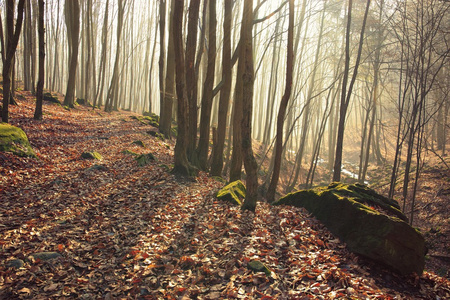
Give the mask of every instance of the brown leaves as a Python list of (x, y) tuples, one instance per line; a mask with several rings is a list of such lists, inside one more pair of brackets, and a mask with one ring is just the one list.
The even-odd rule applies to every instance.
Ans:
[[(145, 134), (150, 127), (136, 121), (121, 122), (126, 113), (115, 113), (102, 117), (81, 108), (70, 113), (54, 106), (46, 108), (51, 112), (42, 123), (22, 122), (40, 157), (40, 161), (11, 157), (6, 153), (0, 169), (0, 196), (4, 205), (0, 210), (0, 298), (66, 298), (113, 299), (128, 298), (151, 299), (189, 299), (193, 298), (214, 299), (291, 299), (389, 298), (398, 297), (446, 298), (449, 292), (448, 280), (427, 273), (414, 285), (414, 278), (398, 291), (403, 281), (385, 271), (376, 271), (376, 266), (367, 265), (348, 253), (342, 243), (302, 209), (277, 207), (260, 202), (254, 215), (222, 202), (216, 202), (212, 196), (221, 184), (201, 172), (195, 182), (181, 181), (169, 174), (164, 166), (172, 163), (172, 150), (167, 148), (166, 144)], [(88, 170), (94, 163), (78, 159), (80, 152), (102, 149), (104, 170)], [(146, 151), (154, 153), (158, 161), (140, 168), (132, 157), (121, 152), (127, 149), (140, 154)], [(32, 260), (26, 259), (34, 252), (55, 251), (63, 256), (53, 261)], [(270, 276), (249, 270), (248, 262), (252, 260), (259, 260), (271, 270)], [(2, 262), (13, 258), (22, 259), (26, 263), (19, 269), (7, 268)], [(140, 139), (147, 145), (146, 150), (130, 143)]]

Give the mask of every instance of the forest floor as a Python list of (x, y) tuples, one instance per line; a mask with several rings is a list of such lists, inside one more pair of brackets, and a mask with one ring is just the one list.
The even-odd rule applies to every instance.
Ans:
[[(400, 276), (377, 264), (353, 254), (318, 221), (302, 209), (290, 207), (274, 207), (260, 201), (255, 213), (242, 211), (237, 207), (216, 200), (214, 194), (224, 184), (202, 172), (196, 178), (184, 179), (170, 174), (174, 143), (151, 136), (147, 132), (158, 129), (131, 118), (137, 114), (126, 112), (106, 113), (81, 106), (69, 111), (58, 105), (44, 103), (44, 120), (33, 120), (34, 102), (29, 94), (23, 93), (16, 106), (10, 107), (11, 122), (25, 131), (39, 159), (17, 157), (7, 153), (0, 153), (0, 299), (277, 299), (442, 299), (450, 297), (450, 282), (448, 276), (429, 264), (422, 276)], [(269, 276), (249, 270), (247, 264), (254, 259), (262, 261), (272, 272)], [(151, 153), (157, 158), (145, 166), (139, 166), (134, 156), (124, 150), (140, 154)], [(101, 161), (81, 159), (81, 153), (95, 150), (104, 157)], [(12, 259), (24, 263), (18, 268), (8, 267)], [(132, 143), (139, 140), (144, 143), (144, 147)], [(440, 193), (448, 193), (448, 183)], [(439, 223), (430, 227), (439, 231)], [(45, 255), (57, 257), (48, 260)], [(438, 249), (448, 249), (448, 244)], [(431, 204), (423, 210), (433, 208)]]

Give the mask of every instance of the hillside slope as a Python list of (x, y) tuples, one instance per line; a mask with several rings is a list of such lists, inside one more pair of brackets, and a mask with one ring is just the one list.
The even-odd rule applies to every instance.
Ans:
[[(348, 252), (344, 245), (304, 210), (290, 207), (274, 207), (259, 202), (255, 215), (216, 200), (213, 194), (223, 185), (203, 172), (195, 179), (177, 178), (170, 174), (174, 143), (151, 136), (147, 132), (156, 129), (133, 118), (136, 114), (124, 112), (108, 114), (80, 106), (70, 111), (54, 104), (44, 103), (44, 121), (32, 120), (34, 105), (32, 99), (26, 95), (17, 106), (11, 107), (11, 122), (25, 131), (39, 159), (22, 158), (0, 152), (0, 299), (7, 299), (161, 299), (221, 299), (225, 298), (250, 299), (336, 299), (346, 297), (356, 299), (433, 299), (450, 297), (449, 280), (426, 271), (421, 277), (403, 277)], [(270, 275), (254, 273), (247, 267), (250, 260), (259, 260), (272, 271)], [(138, 154), (152, 153), (156, 159), (141, 167), (130, 152)], [(82, 153), (98, 151), (103, 157), (101, 161), (81, 159)], [(20, 268), (9, 267), (12, 262), (24, 262)], [(134, 142), (143, 141), (143, 147)]]

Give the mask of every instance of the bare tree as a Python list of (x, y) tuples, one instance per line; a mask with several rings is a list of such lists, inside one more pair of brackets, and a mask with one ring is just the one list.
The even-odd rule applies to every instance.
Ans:
[(2, 48), (2, 53), (6, 53), (4, 56), (2, 73), (3, 77), (3, 97), (2, 118), (2, 122), (8, 123), (9, 119), (9, 106), (11, 94), (11, 79), (12, 75), (11, 73), (13, 66), (13, 60), (16, 50), (18, 43), (23, 21), (24, 4), (24, 0), (19, 0), (18, 4), (17, 15), (17, 19), (15, 29), (14, 26), (14, 0), (6, 0), (6, 42), (2, 42), (2, 46), (6, 46)]
[(350, 55), (350, 36), (352, 16), (352, 6), (353, 0), (349, 0), (348, 5), (347, 23), (345, 53), (345, 67), (343, 76), (339, 118), (338, 131), (336, 145), (335, 160), (334, 164), (333, 181), (341, 181), (341, 170), (344, 134), (346, 117), (353, 88), (357, 76), (360, 63), (362, 48), (364, 40), (364, 35), (368, 13), (371, 0), (367, 1), (365, 13), (360, 33), (360, 37), (358, 51), (352, 76), (350, 83), (347, 90), (347, 85), (349, 73)]
[(36, 107), (34, 115), (34, 119), (38, 120), (42, 118), (42, 112), (43, 92), (44, 80), (45, 76), (44, 72), (45, 64), (45, 46), (44, 23), (44, 0), (39, 0), (39, 12), (38, 25), (39, 47), (39, 72), (36, 92)]
[(267, 193), (266, 197), (269, 202), (273, 202), (274, 199), (280, 173), (281, 165), (281, 160), (283, 148), (283, 128), (288, 102), (291, 94), (293, 78), (293, 56), (294, 22), (294, 0), (289, 0), (289, 14), (288, 37), (287, 52), (286, 75), (286, 83), (284, 95), (281, 101), (277, 119), (277, 130), (276, 134), (274, 166), (272, 177)]
[(77, 67), (78, 56), (79, 42), (80, 20), (80, 8), (78, 0), (71, 1), (65, 1), (65, 16), (69, 49), (69, 75), (65, 97), (64, 101), (64, 105), (71, 107), (74, 107), (75, 88), (75, 84)]

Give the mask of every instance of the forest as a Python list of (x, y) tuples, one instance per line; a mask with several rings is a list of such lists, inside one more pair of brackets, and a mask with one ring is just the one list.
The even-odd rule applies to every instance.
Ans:
[(443, 299), (450, 296), (450, 158), (448, 151), (450, 72), (450, 0), (157, 0), (1, 0), (0, 5), (1, 86), (0, 100), (0, 298), (10, 299)]

